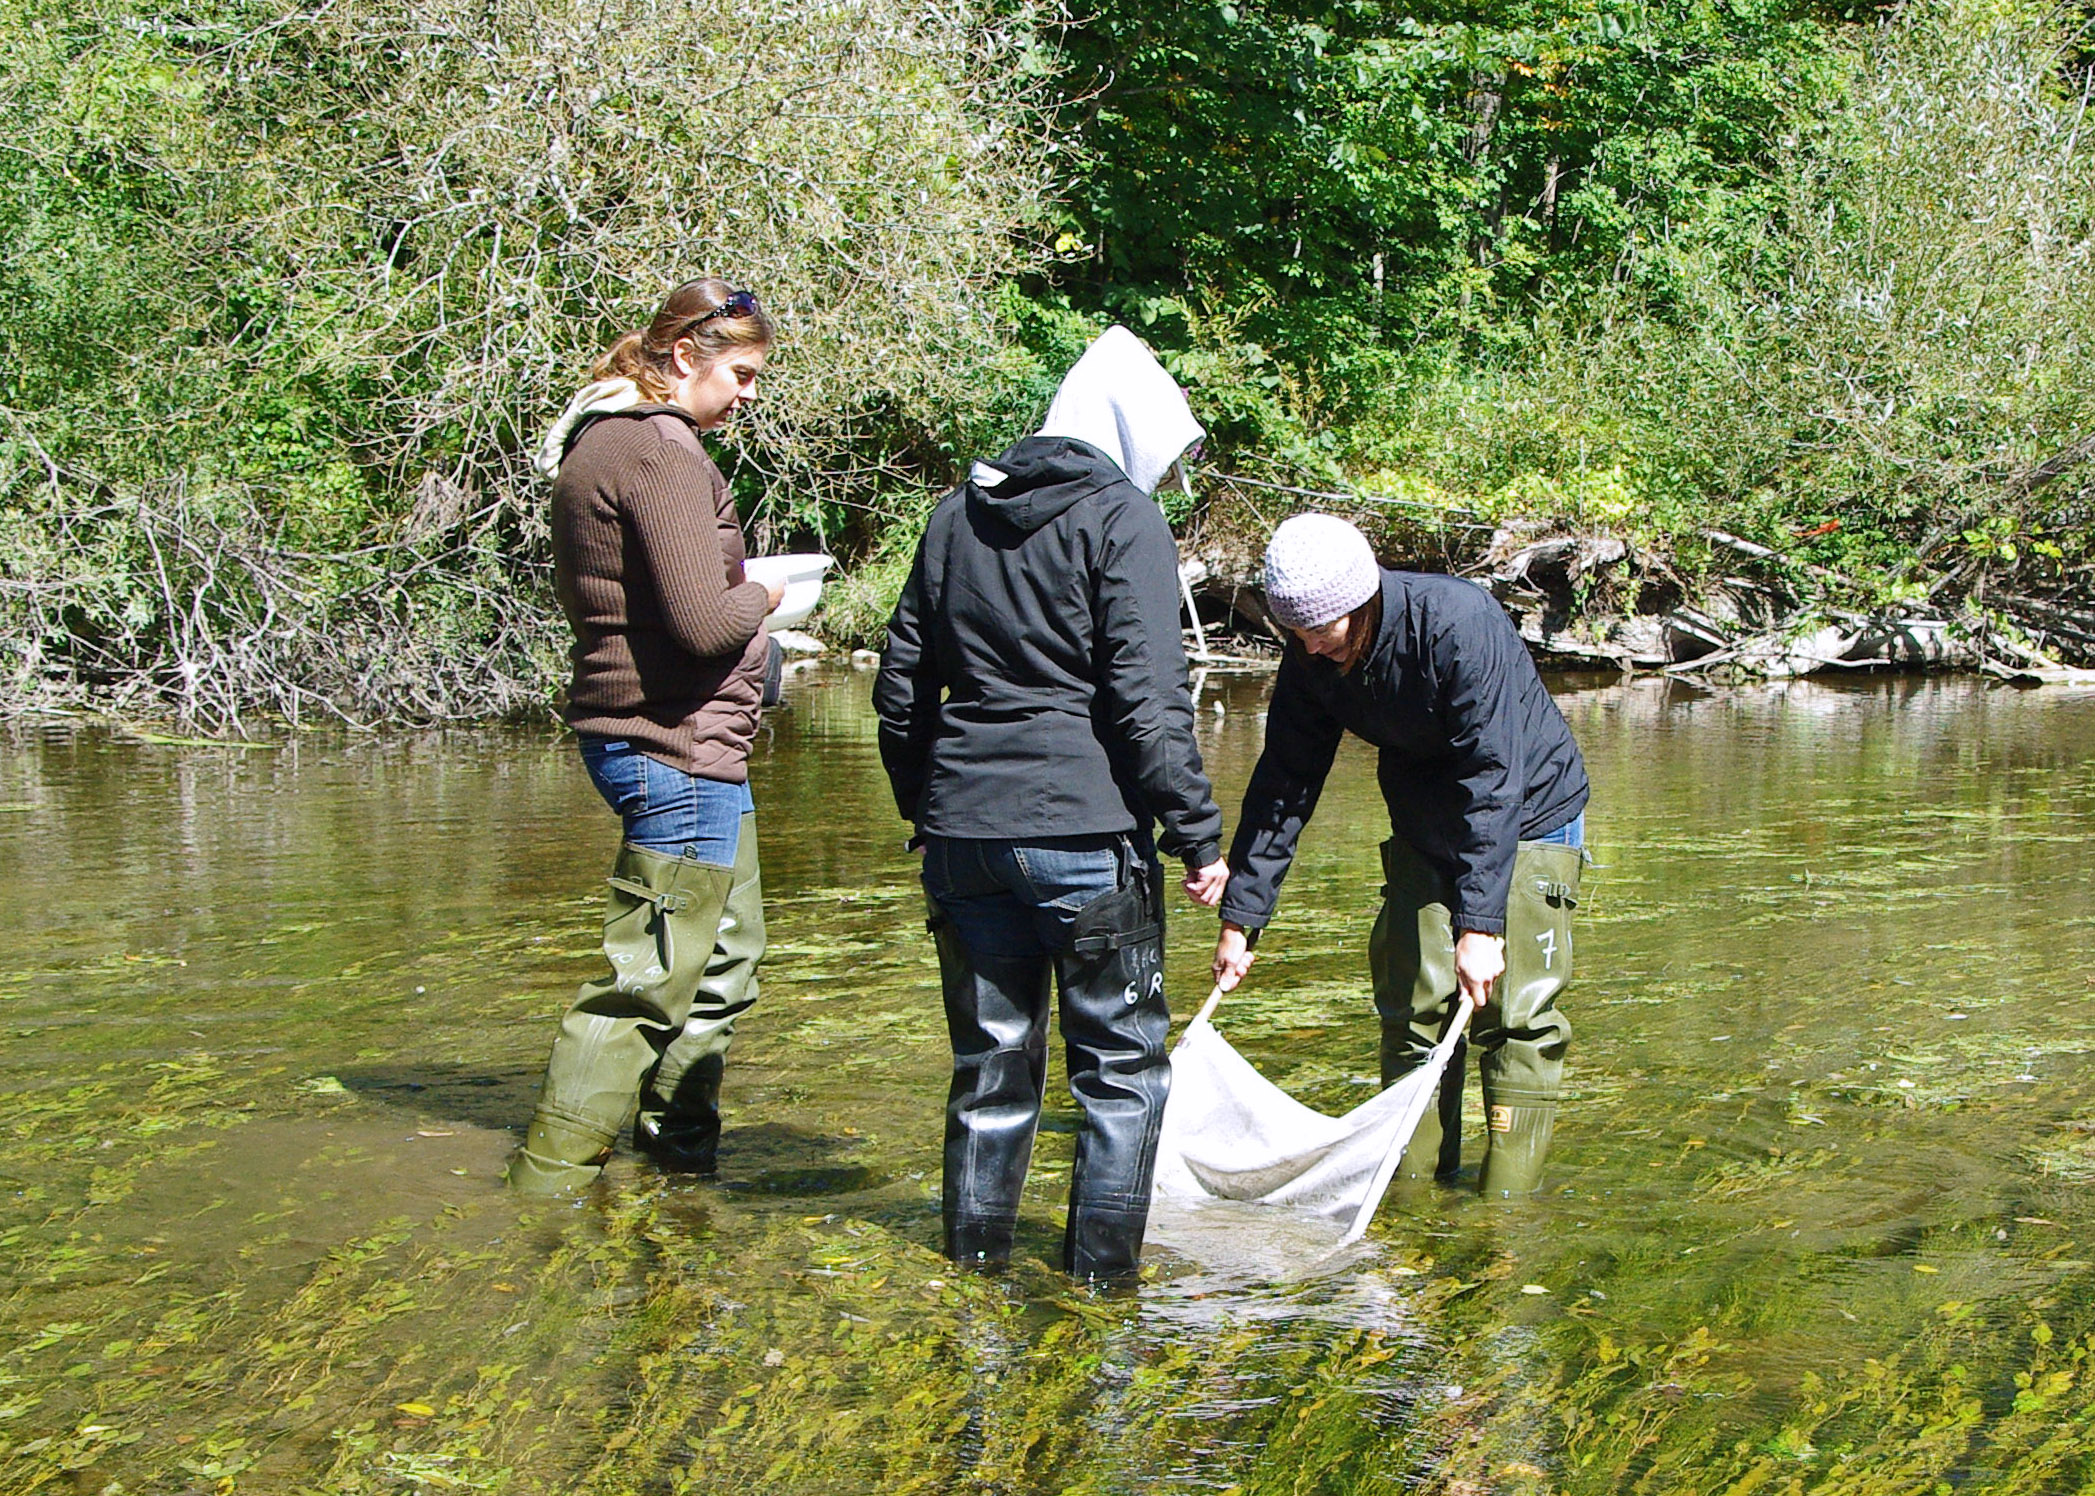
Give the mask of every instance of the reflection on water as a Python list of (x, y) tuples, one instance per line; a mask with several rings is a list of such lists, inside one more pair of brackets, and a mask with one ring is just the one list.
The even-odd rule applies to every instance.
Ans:
[[(1051, 1272), (1074, 1135), (1067, 1097), (1052, 1099), (1012, 1273), (960, 1277), (934, 1255), (945, 1045), (920, 898), (878, 767), (863, 675), (804, 675), (760, 742), (755, 769), (775, 951), (731, 1068), (722, 1180), (694, 1185), (622, 1157), (602, 1194), (574, 1206), (517, 1202), (495, 1185), (565, 999), (588, 969), (614, 827), (558, 734), (501, 730), (370, 741), (314, 736), (255, 752), (158, 747), (74, 724), (16, 728), (0, 745), (0, 1245), (0, 1488), (99, 1491), (1342, 1491), (2078, 1489), (2090, 1477), (2083, 1367), (2095, 1341), (2085, 1181), (2095, 1177), (2095, 907), (2086, 848), (2095, 824), (2095, 698), (1910, 679), (1727, 690), (1587, 678), (1558, 683), (1596, 783), (1568, 1103), (1548, 1193), (1509, 1207), (1433, 1188), (1391, 1203), (1363, 1248), (1333, 1259), (1285, 1218), (1194, 1212), (1133, 1295), (1077, 1293)], [(1277, 1084), (1333, 1114), (1367, 1095), (1376, 1062), (1364, 962), (1382, 821), (1368, 752), (1343, 754), (1255, 973), (1215, 1022)], [(1203, 691), (1203, 748), (1230, 810), (1258, 750), (1263, 681), (1239, 678)], [(1205, 992), (1206, 921), (1176, 915), (1168, 970), (1183, 1007)]]

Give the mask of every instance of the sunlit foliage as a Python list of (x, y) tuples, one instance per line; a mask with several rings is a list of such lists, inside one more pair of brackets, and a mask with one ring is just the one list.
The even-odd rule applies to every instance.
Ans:
[[(183, 693), (190, 714), (223, 719), (237, 699), (293, 710), (303, 689), (353, 712), (387, 711), (385, 683), (477, 640), (493, 648), (498, 686), (433, 703), (439, 716), (542, 697), (548, 682), (524, 646), (532, 620), (472, 621), (472, 586), (502, 589), (507, 555), (536, 553), (542, 495), (526, 471), (535, 438), (612, 335), (648, 316), (668, 285), (705, 270), (757, 288), (783, 333), (764, 404), (736, 441), (737, 466), (762, 534), (848, 540), (863, 508), (901, 480), (938, 481), (987, 415), (1031, 393), (994, 326), (995, 289), (1021, 262), (1021, 227), (1046, 183), (1026, 72), (1025, 12), (788, 0), (757, 17), (712, 1), (463, 5), (446, 0), (344, 0), (297, 12), (227, 0), (197, 10), (8, 0), (4, 100), (15, 141), (0, 155), (1, 435), (12, 578), (4, 620), (13, 695), (139, 681), (141, 690), (236, 672), (217, 700)], [(386, 554), (376, 572), (340, 554), (435, 537), (451, 543), (435, 610), (396, 616), (388, 648), (420, 653), (402, 669), (307, 649), (284, 661), (244, 644), (287, 611), (317, 639), (370, 624), (371, 603), (330, 614), (328, 596), (429, 567), (428, 554)], [(241, 560), (288, 551), (312, 558), (263, 582)], [(547, 624), (549, 597), (525, 574), (534, 619)], [(166, 559), (201, 523), (206, 553)], [(184, 613), (210, 620), (201, 643), (182, 639)]]

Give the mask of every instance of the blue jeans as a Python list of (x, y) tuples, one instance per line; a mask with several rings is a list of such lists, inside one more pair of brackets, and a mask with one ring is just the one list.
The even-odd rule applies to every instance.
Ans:
[(689, 856), (711, 866), (732, 868), (736, 862), (742, 816), (755, 810), (749, 785), (724, 783), (689, 774), (653, 759), (626, 740), (581, 733), (580, 751), (591, 780), (609, 807), (621, 817), (626, 842), (673, 857)]
[(1527, 840), (1540, 844), (1561, 845), (1583, 849), (1583, 811), (1570, 822), (1555, 830)]
[(1023, 841), (925, 837), (922, 878), (926, 892), (950, 920), (970, 952), (987, 959), (1045, 958), (1067, 949), (1076, 913), (1090, 902), (1122, 886), (1124, 867), (1153, 860), (1147, 837), (1104, 833)]

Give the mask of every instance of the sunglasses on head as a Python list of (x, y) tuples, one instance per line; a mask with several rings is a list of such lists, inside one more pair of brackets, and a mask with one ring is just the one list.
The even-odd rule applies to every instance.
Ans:
[(735, 290), (725, 299), (713, 307), (687, 321), (676, 336), (683, 337), (715, 318), (724, 317), (738, 318), (756, 315), (758, 311), (758, 302), (755, 293), (747, 290)]

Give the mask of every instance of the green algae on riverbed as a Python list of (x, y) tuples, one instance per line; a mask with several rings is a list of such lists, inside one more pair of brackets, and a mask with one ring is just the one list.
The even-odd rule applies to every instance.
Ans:
[[(493, 1181), (530, 1103), (554, 1014), (585, 968), (609, 825), (557, 738), (492, 732), (250, 755), (117, 742), (77, 728), (18, 734), (0, 753), (0, 799), (39, 807), (0, 826), (13, 924), (0, 939), (0, 1490), (119, 1492), (1486, 1492), (2066, 1492), (2095, 1483), (2095, 1211), (2090, 1211), (2095, 902), (2083, 849), (2095, 825), (2095, 703), (1916, 681), (1706, 695), (1580, 683), (1561, 698), (1594, 766), (1596, 867), (1581, 914), (1573, 1086), (1549, 1194), (1510, 1206), (1426, 1191), (1378, 1221), (1371, 1255), (1317, 1275), (1275, 1278), (1254, 1240), (1214, 1261), (1157, 1254), (1139, 1291), (1087, 1295), (1050, 1272), (1071, 1140), (1068, 1100), (1052, 1095), (1017, 1267), (1003, 1279), (957, 1275), (933, 1251), (944, 1046), (921, 911), (866, 737), (861, 678), (802, 679), (756, 763), (776, 958), (731, 1070), (727, 1168), (717, 1185), (669, 1181), (622, 1157), (602, 1195), (572, 1206), (514, 1200)], [(1374, 1054), (1360, 954), (1373, 908), (1372, 765), (1348, 750), (1251, 985), (1217, 1020), (1263, 1070), (1330, 1111), (1362, 1096)], [(1257, 749), (1255, 686), (1238, 686), (1202, 732), (1228, 804)], [(1186, 1004), (1204, 991), (1199, 919), (1173, 922), (1171, 980)]]

